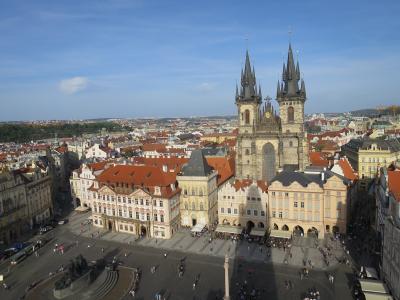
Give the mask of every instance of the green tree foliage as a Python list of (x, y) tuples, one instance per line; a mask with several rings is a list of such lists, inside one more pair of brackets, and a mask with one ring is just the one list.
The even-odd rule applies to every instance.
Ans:
[(92, 123), (68, 123), (45, 125), (15, 124), (0, 124), (0, 142), (28, 142), (32, 140), (34, 141), (42, 139), (54, 138), (55, 134), (59, 137), (67, 137), (80, 136), (86, 133), (99, 133), (104, 128), (109, 132), (125, 130), (119, 124), (108, 122), (96, 122)]

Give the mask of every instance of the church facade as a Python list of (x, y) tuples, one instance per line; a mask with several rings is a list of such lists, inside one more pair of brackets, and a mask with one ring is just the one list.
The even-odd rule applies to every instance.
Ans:
[(299, 64), (294, 62), (292, 48), (289, 44), (287, 63), (283, 65), (282, 81), (278, 82), (276, 99), (279, 107), (279, 116), (268, 98), (263, 99), (260, 86), (256, 81), (255, 70), (251, 66), (248, 52), (246, 52), (245, 66), (241, 73), (241, 88), (236, 87), (236, 95), (235, 100), (238, 110), (239, 130), (237, 139), (236, 168), (236, 178), (269, 181), (280, 171), (292, 171), (296, 170), (303, 171), (308, 164), (308, 149), (304, 127), (304, 106), (306, 99), (306, 93), (304, 81), (300, 76)]

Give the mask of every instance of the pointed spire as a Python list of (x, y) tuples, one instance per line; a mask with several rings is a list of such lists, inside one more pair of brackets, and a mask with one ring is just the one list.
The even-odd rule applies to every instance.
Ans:
[(237, 99), (239, 97), (238, 86), (236, 82), (236, 93), (235, 98)]
[(303, 79), (301, 79), (301, 92), (304, 96), (305, 99), (306, 97), (306, 91), (305, 84)]
[(262, 101), (262, 94), (261, 90), (261, 86), (259, 83), (259, 90), (258, 95)]
[(283, 65), (282, 78), (282, 82), (281, 87), (277, 86), (277, 98), (284, 96), (288, 97), (299, 96), (300, 94), (299, 84), (300, 76), (300, 71), (299, 62), (295, 63), (293, 56), (293, 52), (292, 50), (291, 43), (289, 43), (289, 47), (288, 52), (286, 65)]
[(242, 68), (241, 77), (241, 85), (240, 96), (239, 98), (244, 101), (255, 101), (260, 102), (260, 96), (257, 92), (256, 78), (255, 74), (254, 65), (252, 68), (250, 61), (249, 53), (246, 49), (245, 65), (243, 70)]
[(277, 97), (279, 97), (281, 93), (280, 84), (279, 80), (278, 79), (277, 86)]

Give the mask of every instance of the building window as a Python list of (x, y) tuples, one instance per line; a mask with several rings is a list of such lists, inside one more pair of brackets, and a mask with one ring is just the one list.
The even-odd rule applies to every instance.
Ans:
[(147, 207), (148, 205), (149, 207), (149, 200), (147, 198), (145, 202)]
[(203, 203), (200, 203), (200, 210), (204, 210)]
[(143, 205), (143, 199), (140, 199), (140, 205)]
[(112, 215), (115, 216), (115, 209), (112, 209)]
[(250, 153), (249, 149), (246, 149), (245, 152), (246, 155), (249, 155)]
[(130, 226), (130, 231), (133, 232), (133, 226)]
[(289, 147), (293, 147), (293, 142), (291, 140), (289, 143)]
[(298, 206), (298, 202), (296, 200), (294, 203), (294, 207), (297, 208)]
[(162, 207), (163, 207), (163, 201), (161, 199), (159, 202), (159, 206)]
[(245, 124), (247, 124), (245, 125), (250, 124), (250, 112), (247, 108), (245, 111)]
[(262, 210), (261, 212), (261, 216), (265, 216), (265, 211)]
[(135, 216), (136, 214), (136, 219), (139, 219), (140, 218), (139, 213), (140, 212), (136, 212)]
[(146, 220), (149, 221), (150, 221), (150, 214), (148, 213), (146, 213)]
[(301, 208), (304, 208), (304, 202), (301, 202)]
[(160, 222), (164, 222), (164, 215), (160, 215)]
[(234, 209), (234, 214), (237, 214), (238, 212), (238, 211), (235, 207)]
[(126, 197), (123, 197), (123, 203), (126, 203)]
[(256, 210), (253, 211), (254, 215), (254, 216), (258, 216), (258, 211)]
[(289, 106), (287, 110), (287, 120), (289, 123), (294, 122), (294, 108), (291, 106)]
[(276, 212), (274, 210), (272, 213), (272, 217), (275, 218), (276, 216)]
[(227, 210), (228, 214), (231, 214), (231, 208), (228, 208)]
[(128, 231), (128, 225), (125, 225), (124, 227), (125, 231)]
[(193, 210), (197, 209), (195, 208), (195, 204), (196, 203), (192, 202), (192, 210)]
[(282, 218), (282, 212), (279, 212), (279, 218)]
[(119, 226), (120, 230), (123, 230), (123, 225), (121, 223)]
[(138, 205), (138, 199), (135, 199), (135, 204)]
[(132, 211), (129, 211), (129, 218), (132, 218)]
[(122, 217), (122, 210), (120, 208), (118, 211), (119, 216)]
[(257, 197), (257, 201), (261, 201), (261, 198), (259, 197)]
[(222, 206), (220, 210), (221, 210), (221, 213), (224, 213), (224, 208)]
[(158, 221), (158, 217), (157, 214), (154, 214), (154, 221), (158, 222), (156, 221)]
[(247, 215), (251, 215), (251, 210), (247, 210)]
[(153, 200), (153, 206), (156, 206), (157, 205), (156, 200)]

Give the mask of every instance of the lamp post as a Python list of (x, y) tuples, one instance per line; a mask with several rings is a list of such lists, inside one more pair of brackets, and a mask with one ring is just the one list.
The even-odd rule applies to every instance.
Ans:
[(226, 300), (230, 300), (229, 289), (229, 259), (227, 253), (225, 256), (224, 268), (225, 272), (225, 294), (223, 299)]

